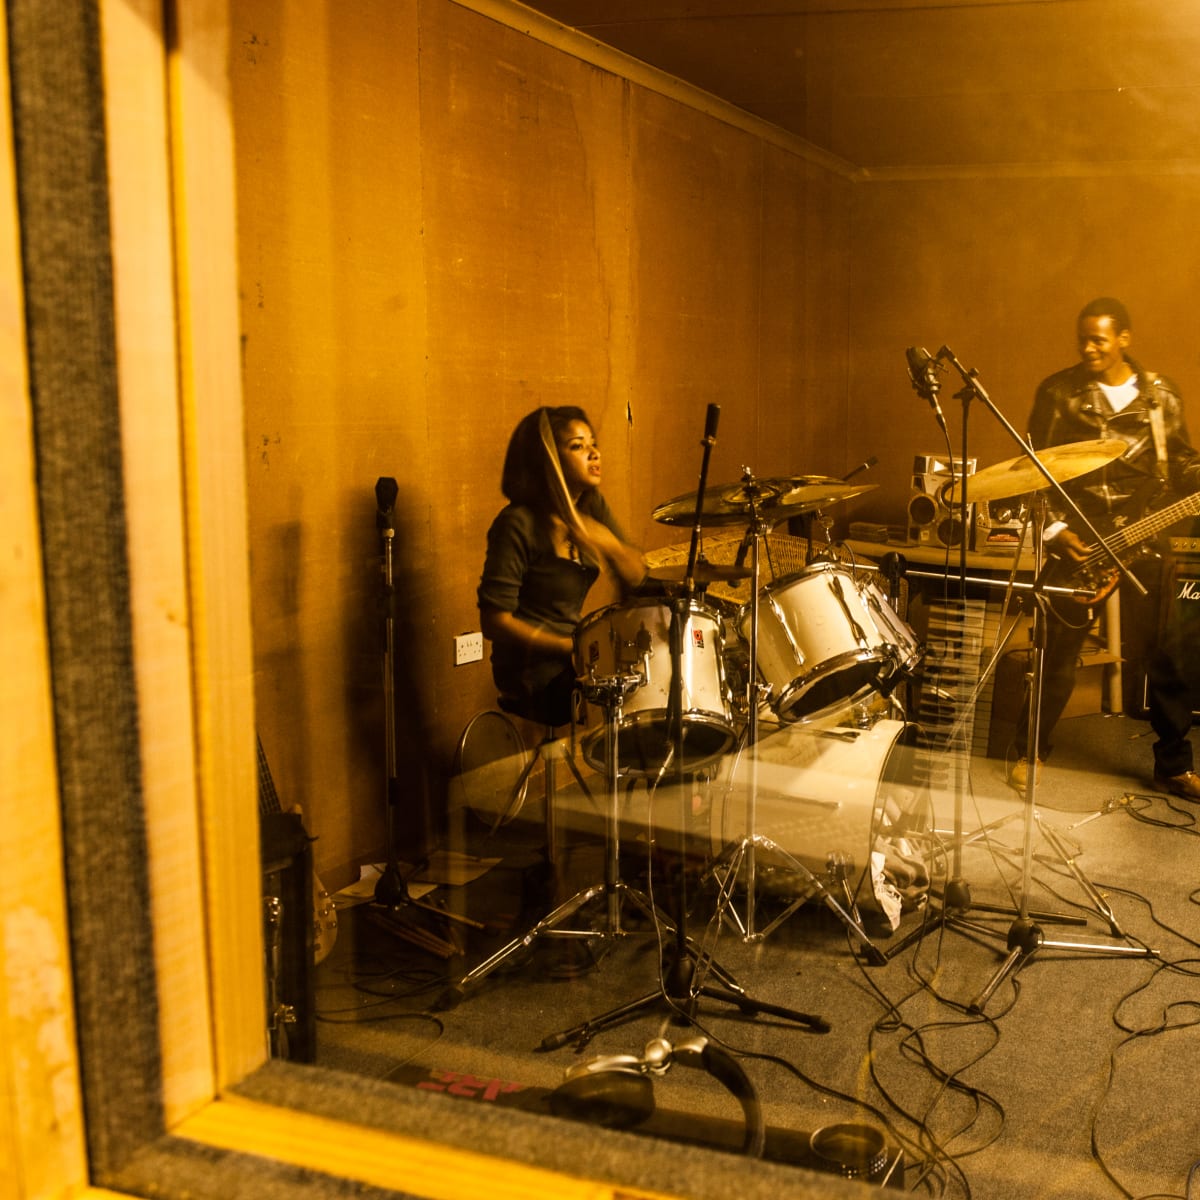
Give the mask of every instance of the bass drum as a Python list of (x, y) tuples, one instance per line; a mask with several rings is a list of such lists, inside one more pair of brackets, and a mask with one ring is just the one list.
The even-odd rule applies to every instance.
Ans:
[[(618, 727), (618, 763), (622, 773), (655, 775), (668, 763), (672, 735), (667, 722), (672, 670), (669, 636), (671, 613), (668, 605), (644, 600), (610, 606), (584, 618), (576, 632), (576, 662), (583, 688), (619, 675), (634, 675), (639, 683), (624, 700)], [(729, 691), (725, 674), (723, 622), (717, 611), (693, 599), (684, 620), (681, 653), (684, 773), (693, 773), (714, 763), (731, 748), (735, 740)], [(588, 701), (580, 744), (584, 759), (600, 773), (607, 771), (604, 705)]]
[(929, 828), (928, 794), (915, 783), (916, 726), (891, 718), (877, 720), (871, 727), (788, 725), (762, 739), (732, 762), (724, 779), (714, 783), (711, 822), (713, 853), (719, 858), (747, 839), (755, 839), (755, 886), (793, 898), (809, 890), (808, 873), (829, 887), (842, 877), (853, 892), (865, 871), (871, 870), (873, 900), (886, 911), (894, 896), (881, 894), (885, 888), (904, 897), (928, 887), (928, 876), (920, 854), (910, 839)]

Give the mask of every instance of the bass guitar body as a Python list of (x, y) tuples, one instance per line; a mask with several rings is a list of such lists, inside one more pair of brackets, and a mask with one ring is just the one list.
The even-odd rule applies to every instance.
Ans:
[(1140, 561), (1158, 558), (1146, 543), (1184, 517), (1200, 515), (1200, 491), (1126, 526), (1089, 549), (1082, 561), (1056, 556), (1048, 575), (1048, 582), (1056, 586), (1071, 588), (1075, 594), (1071, 597), (1055, 596), (1055, 611), (1067, 622), (1078, 622), (1086, 609), (1107, 599), (1119, 584), (1122, 574), (1114, 564), (1113, 557), (1127, 568)]

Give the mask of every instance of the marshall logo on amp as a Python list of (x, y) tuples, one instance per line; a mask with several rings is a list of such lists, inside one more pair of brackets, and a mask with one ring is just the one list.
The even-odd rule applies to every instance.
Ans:
[[(1178, 663), (1181, 674), (1191, 693), (1191, 705), (1194, 716), (1200, 719), (1200, 655), (1193, 649), (1200, 644), (1200, 537), (1189, 536), (1170, 538), (1171, 556), (1166, 560), (1167, 572), (1163, 588), (1163, 604), (1160, 616), (1160, 637), (1179, 650), (1181, 656)], [(1126, 677), (1134, 686), (1134, 694), (1126, 697), (1126, 710), (1130, 715), (1145, 719), (1148, 715), (1146, 665), (1134, 655), (1129, 661)]]

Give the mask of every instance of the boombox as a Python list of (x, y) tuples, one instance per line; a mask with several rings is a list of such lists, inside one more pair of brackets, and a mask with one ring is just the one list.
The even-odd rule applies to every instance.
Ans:
[[(908, 506), (908, 540), (910, 544), (956, 547), (962, 544), (964, 533), (961, 510), (953, 503), (951, 492), (955, 481), (962, 473), (962, 459), (951, 459), (930, 455), (916, 455), (913, 463), (912, 490)], [(966, 472), (968, 476), (975, 473), (976, 459), (966, 459)], [(968, 504), (967, 527), (968, 536), (973, 519), (973, 505)]]

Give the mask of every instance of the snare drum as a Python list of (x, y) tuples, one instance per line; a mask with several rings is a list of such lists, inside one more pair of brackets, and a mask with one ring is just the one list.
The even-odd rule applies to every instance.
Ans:
[[(756, 663), (759, 674), (771, 690), (767, 703), (783, 722), (817, 719), (843, 706), (861, 701), (890, 669), (889, 639), (880, 633), (868, 599), (847, 568), (837, 563), (816, 562), (799, 573), (770, 582), (759, 594)], [(751, 607), (744, 607), (739, 628), (743, 637), (750, 641)]]
[[(624, 700), (618, 725), (618, 765), (623, 773), (656, 774), (667, 763), (672, 734), (667, 722), (672, 670), (669, 637), (671, 611), (667, 605), (651, 601), (637, 601), (610, 606), (584, 618), (576, 631), (576, 661), (583, 684), (620, 675), (635, 675), (640, 682)], [(693, 772), (711, 764), (731, 748), (735, 740), (729, 691), (725, 678), (723, 621), (709, 606), (693, 600), (684, 619), (681, 660), (683, 728), (683, 771)], [(603, 705), (589, 702), (580, 749), (586, 761), (600, 772), (607, 770), (605, 742), (605, 713)]]

